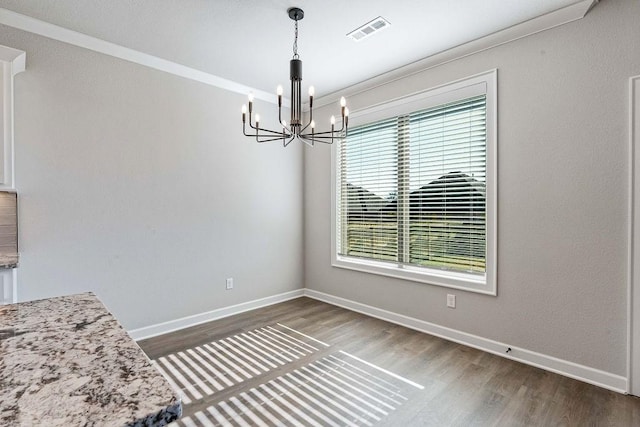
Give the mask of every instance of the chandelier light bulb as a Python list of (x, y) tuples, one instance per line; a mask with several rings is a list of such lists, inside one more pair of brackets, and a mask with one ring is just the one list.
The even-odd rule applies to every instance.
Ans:
[(315, 122), (313, 119), (310, 124), (312, 130), (315, 129)]
[(251, 91), (248, 95), (248, 100), (250, 103), (253, 102), (254, 98), (254, 96), (252, 92)]
[(340, 105), (341, 107), (345, 107), (346, 105), (346, 99), (343, 97), (341, 97), (340, 101)]
[(258, 114), (256, 114), (256, 123), (259, 123), (260, 119), (260, 115)]
[(349, 109), (345, 107), (345, 117), (348, 117), (349, 113)]
[(283, 87), (280, 85), (278, 85), (276, 91), (278, 96), (282, 96), (283, 94)]
[(242, 114), (246, 114), (247, 110), (246, 104), (243, 104), (241, 109), (242, 113)]
[(332, 126), (335, 125), (335, 116), (332, 115), (330, 119), (330, 122)]
[(308, 91), (309, 95), (309, 96), (313, 97), (315, 93), (315, 90), (313, 86), (310, 86)]

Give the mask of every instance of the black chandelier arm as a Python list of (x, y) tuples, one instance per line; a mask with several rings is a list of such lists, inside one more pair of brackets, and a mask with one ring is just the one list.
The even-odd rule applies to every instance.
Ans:
[(265, 136), (258, 135), (254, 135), (256, 139), (256, 142), (261, 143), (271, 142), (276, 141), (282, 140), (283, 142), (286, 140), (286, 136), (284, 136), (284, 135), (277, 138), (273, 138), (261, 139), (259, 138), (265, 138)]
[[(275, 141), (281, 139), (291, 138), (294, 135), (288, 132), (278, 132), (266, 129), (257, 128), (252, 126), (250, 127), (257, 131), (254, 133), (247, 133), (245, 123), (243, 123), (243, 132), (244, 136), (251, 137), (255, 137), (258, 142), (264, 142)], [(262, 131), (270, 132), (271, 133), (266, 135), (258, 133)], [(260, 140), (257, 138), (269, 138), (265, 140)]]
[(334, 140), (334, 139), (338, 139), (338, 137), (333, 138), (329, 137), (324, 137), (316, 138), (315, 135), (305, 134), (300, 134), (302, 135), (298, 135), (298, 138), (309, 145), (312, 146), (317, 142), (327, 144), (333, 144)]
[(254, 137), (258, 143), (263, 143), (281, 140), (284, 142), (287, 138), (293, 137), (289, 134), (281, 134), (277, 137), (273, 137), (270, 135), (250, 134), (246, 134), (245, 132), (245, 136), (252, 137)]
[[(279, 131), (275, 131), (268, 129), (255, 126), (254, 126), (250, 123), (249, 122), (251, 129), (257, 130), (256, 131), (256, 133), (261, 132), (267, 132), (272, 135), (265, 135), (263, 136), (282, 135), (287, 133), (285, 132)], [(255, 134), (251, 134), (247, 135), (245, 132), (245, 135), (250, 136), (255, 136)], [(244, 131), (244, 126), (243, 129)]]
[(278, 121), (281, 125), (282, 123), (282, 109), (281, 96), (279, 96), (279, 100), (278, 115)]
[(317, 132), (307, 133), (301, 134), (302, 136), (309, 137), (311, 136), (319, 138), (345, 138), (345, 136), (341, 136), (337, 135), (343, 132), (340, 131), (328, 131), (324, 132)]
[[(324, 132), (320, 132), (316, 133), (316, 135), (329, 134), (335, 132), (342, 132), (346, 130), (346, 125), (348, 122), (348, 116), (343, 115), (342, 118), (341, 128), (339, 129)], [(310, 126), (312, 121), (313, 121), (312, 112), (310, 111), (309, 121), (300, 131), (300, 133), (302, 133)]]
[(299, 133), (301, 134), (310, 126), (311, 122), (311, 119), (304, 127), (300, 129)]
[(296, 137), (297, 136), (293, 135), (287, 140), (289, 141), (284, 141), (283, 139), (283, 147), (286, 148)]
[[(323, 141), (326, 140), (340, 140), (345, 138), (346, 136), (327, 135), (315, 134), (301, 134), (297, 137), (304, 138), (305, 138), (309, 140), (315, 139)], [(329, 133), (331, 132), (326, 132)]]

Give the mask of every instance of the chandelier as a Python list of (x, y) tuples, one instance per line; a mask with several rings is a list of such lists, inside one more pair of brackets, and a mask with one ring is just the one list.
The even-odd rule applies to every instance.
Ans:
[(253, 95), (249, 93), (248, 104), (248, 122), (250, 129), (247, 134), (247, 106), (243, 104), (242, 109), (243, 135), (250, 137), (254, 137), (258, 143), (274, 141), (282, 141), (285, 148), (295, 139), (300, 140), (311, 146), (316, 142), (331, 144), (337, 139), (345, 138), (347, 132), (349, 111), (344, 97), (340, 98), (341, 114), (341, 129), (336, 129), (336, 118), (332, 115), (330, 121), (331, 127), (330, 131), (317, 132), (315, 122), (313, 118), (313, 104), (314, 90), (313, 86), (309, 87), (309, 106), (308, 121), (304, 124), (302, 118), (302, 95), (301, 91), (302, 73), (302, 63), (297, 52), (298, 30), (298, 21), (304, 18), (304, 13), (302, 9), (294, 7), (287, 10), (289, 17), (295, 21), (295, 32), (293, 47), (293, 57), (290, 61), (291, 103), (291, 116), (288, 124), (282, 117), (282, 103), (283, 89), (281, 85), (277, 86), (278, 114), (278, 120), (281, 126), (281, 130), (271, 130), (260, 126), (260, 115), (255, 113), (255, 120), (253, 114)]

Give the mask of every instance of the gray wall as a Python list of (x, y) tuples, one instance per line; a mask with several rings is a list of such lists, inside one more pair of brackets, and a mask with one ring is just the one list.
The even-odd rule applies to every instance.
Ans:
[[(305, 287), (620, 375), (626, 375), (626, 356), (628, 160), (628, 78), (640, 74), (640, 2), (628, 0), (606, 0), (597, 5), (584, 19), (412, 75), (399, 80), (349, 97), (351, 111), (498, 67), (498, 216), (498, 297), (493, 297), (335, 268), (330, 266), (330, 149), (305, 153)], [(457, 294), (457, 309), (446, 309), (446, 293)]]
[[(93, 290), (128, 330), (301, 288), (303, 284), (302, 254), (302, 151), (294, 145), (285, 150), (277, 145), (257, 145), (241, 135), (240, 107), (246, 97), (7, 27), (0, 27), (0, 44), (27, 51), (27, 70), (15, 78), (15, 152), (16, 186), (19, 192), (20, 258), (18, 294), (20, 301)], [(225, 291), (225, 277), (235, 277), (235, 290)], [(263, 118), (276, 120), (265, 113), (276, 109), (262, 107)]]

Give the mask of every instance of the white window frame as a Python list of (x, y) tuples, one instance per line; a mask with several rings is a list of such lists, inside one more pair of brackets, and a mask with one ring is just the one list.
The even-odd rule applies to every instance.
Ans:
[(339, 144), (332, 144), (332, 165), (331, 252), (332, 266), (369, 273), (491, 295), (497, 296), (497, 108), (497, 68), (485, 72), (357, 111), (350, 114), (350, 126), (357, 126), (433, 107), (457, 100), (486, 93), (486, 270), (484, 275), (461, 273), (406, 265), (385, 261), (365, 260), (338, 254), (337, 218), (338, 194), (336, 190), (337, 180), (337, 165), (339, 153)]

